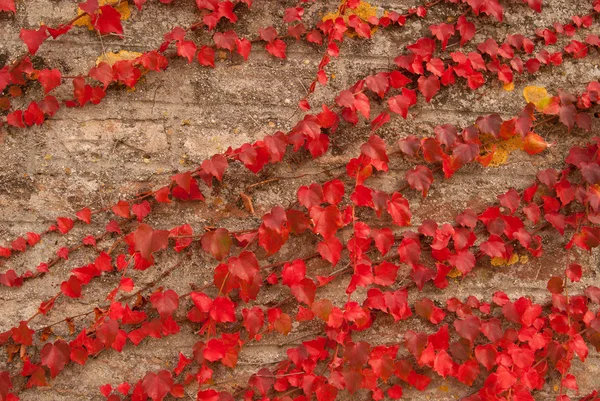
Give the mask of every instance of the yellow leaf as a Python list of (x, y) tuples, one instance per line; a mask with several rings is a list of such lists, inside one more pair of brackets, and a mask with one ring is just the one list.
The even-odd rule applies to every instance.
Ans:
[[(377, 9), (369, 3), (365, 1), (360, 1), (359, 5), (355, 9), (351, 9), (347, 8), (345, 12), (342, 16), (345, 21), (348, 22), (350, 16), (355, 15), (365, 22), (367, 22), (370, 17), (377, 17)], [(329, 13), (325, 15), (322, 19), (322, 21), (333, 20), (337, 19), (340, 15), (338, 11), (334, 13)], [(350, 37), (356, 36), (355, 32), (349, 32), (345, 33)], [(375, 26), (371, 31), (373, 34), (377, 29)]]
[[(122, 1), (116, 5), (116, 2), (107, 0), (98, 0), (99, 7), (106, 5), (111, 5), (119, 12), (121, 16), (120, 20), (126, 20), (130, 17), (131, 13), (129, 6), (127, 1)], [(95, 30), (91, 22), (91, 19), (89, 15), (87, 15), (81, 18), (80, 18), (73, 23), (74, 26), (86, 26), (90, 30)], [(78, 7), (77, 14), (80, 15), (84, 14), (84, 11), (79, 8)]]
[(523, 95), (525, 99), (528, 103), (533, 103), (539, 111), (543, 111), (552, 101), (552, 97), (548, 93), (545, 88), (541, 87), (533, 86), (526, 86), (523, 91)]
[(496, 149), (490, 162), (488, 166), (491, 167), (498, 167), (506, 163), (510, 154), (514, 151), (523, 149), (523, 142), (520, 136), (516, 135), (514, 137), (496, 142)]
[(122, 50), (117, 53), (111, 52), (105, 53), (97, 58), (96, 65), (100, 64), (102, 62), (106, 62), (111, 66), (118, 61), (125, 60), (134, 60), (143, 54), (142, 53), (136, 52), (131, 52), (126, 50)]
[(514, 264), (518, 262), (519, 261), (519, 257), (517, 254), (513, 254), (509, 260), (503, 258), (497, 257), (492, 258), (491, 261), (492, 266), (509, 266)]
[(515, 86), (514, 87), (514, 82), (509, 82), (511, 83), (506, 83), (503, 85), (503, 89), (508, 92), (509, 92), (513, 91)]

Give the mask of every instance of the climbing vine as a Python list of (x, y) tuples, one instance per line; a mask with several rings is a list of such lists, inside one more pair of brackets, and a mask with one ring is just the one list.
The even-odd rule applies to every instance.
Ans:
[[(53, 296), (39, 304), (37, 311), (0, 334), (7, 358), (0, 368), (0, 401), (24, 400), (27, 389), (47, 386), (66, 369), (85, 369), (90, 359), (178, 334), (183, 326), (193, 327), (197, 340), (190, 349), (174, 349), (170, 369), (151, 370), (136, 380), (106, 383), (97, 390), (106, 400), (158, 400), (189, 397), (204, 401), (255, 400), (295, 401), (349, 399), (401, 399), (407, 390), (425, 391), (436, 376), (461, 383), (465, 401), (536, 400), (547, 383), (558, 383), (556, 400), (600, 400), (599, 393), (579, 394), (578, 379), (570, 368), (600, 350), (600, 286), (581, 285), (595, 270), (580, 262), (580, 254), (600, 247), (600, 139), (591, 136), (600, 98), (600, 81), (588, 82), (579, 93), (567, 88), (551, 93), (538, 86), (526, 86), (520, 111), (508, 119), (496, 113), (481, 115), (468, 125), (441, 124), (425, 134), (383, 138), (379, 131), (393, 119), (407, 118), (414, 106), (460, 86), (472, 91), (493, 83), (510, 92), (517, 80), (549, 72), (569, 58), (574, 63), (598, 52), (599, 0), (586, 10), (546, 28), (507, 34), (502, 44), (493, 38), (473, 42), (479, 27), (489, 22), (503, 24), (504, 6), (497, 0), (438, 0), (405, 10), (381, 12), (363, 1), (342, 0), (318, 21), (305, 21), (305, 10), (319, 2), (303, 0), (283, 12), (283, 25), (263, 27), (252, 35), (242, 35), (235, 25), (247, 16), (253, 0), (196, 0), (196, 21), (170, 29), (159, 47), (140, 52), (109, 53), (91, 61), (87, 75), (67, 76), (60, 66), (35, 67), (32, 58), (40, 48), (75, 29), (87, 29), (94, 34), (124, 36), (133, 5), (142, 13), (147, 0), (117, 1), (89, 0), (78, 5), (71, 20), (55, 26), (23, 27), (20, 32), (24, 50), (0, 68), (0, 128), (16, 135), (28, 135), (28, 127), (44, 124), (64, 107), (92, 107), (103, 101), (107, 92), (144, 85), (143, 75), (167, 71), (176, 57), (203, 68), (215, 68), (232, 60), (247, 61), (258, 46), (281, 61), (299, 40), (307, 43), (320, 61), (304, 96), (297, 101), (300, 115), (290, 132), (279, 131), (213, 156), (138, 195), (101, 208), (85, 207), (72, 215), (52, 216), (53, 223), (40, 232), (27, 232), (0, 245), (0, 282), (3, 292), (44, 283), (44, 276), (78, 252), (90, 260), (72, 269)], [(364, 122), (371, 128), (351, 158), (296, 189), (294, 199), (248, 221), (246, 230), (234, 230), (221, 223), (200, 227), (184, 220), (169, 228), (157, 223), (161, 212), (183, 202), (203, 202), (224, 184), (235, 186), (240, 167), (258, 175), (273, 165), (289, 163), (293, 153), (317, 159), (329, 153), (331, 139)], [(573, 146), (562, 157), (562, 169), (541, 169), (529, 186), (508, 189), (492, 204), (461, 210), (450, 223), (425, 220), (413, 225), (412, 199), (426, 198), (431, 188), (455, 179), (462, 168), (492, 168), (516, 148), (540, 159), (553, 144), (545, 137), (550, 128), (587, 137), (585, 146)], [(559, 236), (565, 257), (558, 275), (547, 277), (546, 302), (536, 302), (528, 296), (510, 298), (502, 287), (489, 296), (460, 298), (447, 292), (451, 282), (474, 274), (483, 266), (502, 266), (509, 271), (515, 263), (540, 258), (549, 246), (543, 235)], [(428, 25), (428, 33), (400, 46), (390, 69), (365, 76), (321, 104), (312, 95), (333, 77), (332, 59), (343, 58), (343, 41), (365, 42), (383, 30), (401, 30), (417, 18)], [(240, 351), (265, 338), (278, 338), (286, 348), (284, 359), (260, 366), (248, 377), (235, 376), (235, 386), (219, 379), (224, 368), (236, 373)], [(164, 287), (162, 281), (199, 254), (211, 259), (211, 283), (193, 283), (187, 293)], [(109, 275), (119, 282), (103, 294), (104, 301), (77, 315), (53, 320), (53, 312), (72, 300), (91, 296), (88, 286)], [(15, 255), (24, 256), (40, 243), (67, 234), (76, 241), (56, 249), (48, 260), (25, 269), (14, 266)], [(380, 343), (373, 329), (382, 321), (389, 325), (410, 324), (396, 343)], [(239, 189), (242, 203), (255, 215), (249, 187), (276, 185), (285, 178), (276, 176)], [(13, 18), (24, 4), (0, 0), (1, 16)], [(427, 20), (433, 7), (444, 7), (454, 15), (441, 23)], [(524, 0), (521, 12), (543, 13), (541, 0)], [(132, 272), (160, 269), (145, 285), (135, 281)], [(384, 177), (399, 178), (393, 189), (381, 184)], [(422, 296), (428, 287), (441, 295), (440, 300)], [(274, 289), (281, 296), (275, 303), (263, 295)], [(298, 327), (310, 334), (288, 341)], [(295, 243), (299, 250), (292, 259), (285, 250)], [(56, 333), (58, 326), (67, 327), (68, 337)], [(209, 33), (201, 43), (195, 32)], [(167, 11), (172, 0), (160, 0)], [(73, 94), (60, 99), (56, 92)]]

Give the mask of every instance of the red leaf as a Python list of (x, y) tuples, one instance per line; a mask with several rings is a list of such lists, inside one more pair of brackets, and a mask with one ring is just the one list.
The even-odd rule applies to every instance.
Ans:
[(297, 194), (298, 199), (300, 204), (304, 206), (308, 209), (311, 209), (312, 207), (320, 205), (323, 201), (323, 191), (320, 185), (314, 183), (309, 186), (311, 187), (302, 186), (298, 189)]
[(466, 249), (462, 249), (455, 254), (457, 255), (450, 255), (449, 260), (450, 264), (455, 267), (464, 275), (468, 274), (475, 266), (476, 260), (475, 256), (471, 252)]
[(378, 285), (389, 286), (393, 284), (396, 280), (397, 276), (398, 266), (389, 262), (382, 262), (381, 264), (374, 266), (374, 275), (373, 282)]
[(243, 38), (241, 39), (237, 39), (235, 40), (237, 51), (244, 59), (246, 62), (248, 59), (249, 55), (251, 51), (252, 44), (251, 43), (248, 39)]
[(301, 7), (292, 7), (286, 9), (284, 14), (283, 21), (289, 23), (295, 21), (301, 21), (304, 13), (304, 9)]
[(125, 292), (129, 292), (133, 290), (134, 286), (134, 283), (132, 279), (128, 277), (123, 277), (120, 282), (119, 288), (123, 291)]
[(567, 269), (566, 272), (567, 277), (572, 281), (570, 282), (579, 282), (581, 278), (582, 274), (582, 266), (578, 264), (574, 263), (571, 263)]
[(228, 165), (227, 159), (222, 155), (216, 154), (209, 160), (204, 160), (201, 166), (202, 170), (208, 174), (216, 178), (220, 181), (222, 181), (223, 176), (226, 169)]
[(210, 315), (212, 319), (218, 322), (236, 322), (235, 309), (235, 305), (229, 298), (225, 297), (217, 297), (214, 301), (213, 306), (210, 311)]
[(53, 344), (49, 343), (45, 344), (40, 353), (41, 359), (41, 363), (49, 368), (51, 372), (51, 377), (53, 378), (64, 369), (65, 365), (70, 361), (70, 346), (63, 340), (56, 340)]
[(489, 371), (496, 365), (496, 360), (497, 352), (494, 346), (490, 344), (480, 345), (475, 348), (475, 356), (480, 363)]
[(392, 230), (388, 228), (384, 228), (380, 230), (372, 230), (371, 234), (375, 242), (375, 246), (384, 257), (390, 249), (394, 242), (394, 236)]
[(184, 40), (176, 42), (177, 54), (180, 56), (188, 59), (188, 64), (190, 64), (195, 56), (197, 48), (195, 43), (191, 41)]
[(305, 278), (306, 274), (306, 265), (302, 259), (297, 259), (291, 263), (285, 263), (282, 273), (282, 282), (284, 285), (291, 286), (300, 282)]
[(227, 263), (229, 271), (233, 276), (237, 277), (241, 280), (245, 282), (252, 282), (252, 281), (259, 270), (259, 265), (255, 255), (251, 252), (247, 251), (242, 251), (238, 257), (233, 257), (229, 258)]
[(130, 212), (129, 205), (128, 201), (120, 200), (117, 204), (112, 207), (112, 210), (117, 216), (122, 217), (128, 219), (130, 216)]
[(34, 55), (37, 51), (46, 38), (47, 36), (45, 25), (36, 30), (31, 30), (21, 29), (20, 33), (20, 37), (23, 42), (27, 45), (28, 50), (30, 54)]
[(171, 290), (164, 291), (166, 292), (158, 291), (151, 295), (150, 300), (153, 306), (158, 312), (162, 319), (164, 319), (172, 315), (174, 311), (178, 308), (179, 304), (179, 297), (175, 291)]
[(370, 117), (370, 102), (367, 96), (363, 93), (358, 93), (354, 95), (354, 100), (353, 104), (356, 109), (357, 110), (363, 115), (365, 119), (369, 119)]
[(600, 304), (600, 288), (594, 286), (590, 286), (586, 288), (584, 292), (587, 297), (593, 302), (597, 304)]
[(336, 266), (339, 261), (341, 257), (341, 251), (343, 250), (343, 246), (339, 239), (335, 236), (323, 241), (318, 243), (317, 249), (322, 258), (326, 260), (332, 264), (332, 266)]
[(566, 52), (572, 55), (572, 57), (576, 59), (583, 58), (588, 54), (588, 47), (584, 44), (576, 40), (572, 40), (564, 49)]
[(202, 238), (201, 241), (202, 247), (204, 251), (211, 254), (215, 259), (220, 260), (224, 259), (229, 253), (232, 245), (232, 241), (229, 233), (227, 229), (222, 228), (218, 228), (217, 230), (207, 232)]
[(379, 136), (374, 134), (369, 137), (368, 141), (361, 145), (361, 153), (366, 156), (375, 161), (378, 162), (373, 164), (376, 169), (386, 171), (387, 169), (387, 164), (389, 161), (387, 154), (385, 143)]
[(423, 76), (419, 77), (418, 82), (418, 88), (425, 98), (425, 99), (428, 104), (434, 95), (439, 91), (440, 87), (440, 83), (439, 78), (434, 75), (430, 75), (427, 77)]
[(68, 281), (64, 281), (61, 285), (61, 292), (65, 295), (72, 298), (77, 298), (81, 297), (81, 282), (76, 276), (72, 275)]
[(133, 211), (137, 218), (138, 222), (140, 222), (150, 213), (151, 209), (150, 205), (148, 201), (144, 200), (144, 201), (138, 204), (134, 204), (131, 206), (131, 210)]
[(542, 137), (537, 134), (530, 132), (526, 136), (523, 142), (524, 146), (523, 149), (529, 154), (534, 155), (540, 153), (550, 146)]
[(275, 39), (273, 42), (269, 43), (266, 44), (266, 50), (272, 55), (278, 58), (285, 59), (286, 57), (286, 43), (279, 39)]
[(152, 254), (153, 253), (166, 248), (168, 244), (169, 230), (154, 230), (148, 224), (141, 223), (135, 231), (126, 237), (126, 242), (136, 251), (140, 252), (140, 254), (145, 260), (149, 260)]
[(213, 39), (217, 48), (226, 49), (232, 52), (237, 41), (238, 37), (235, 32), (230, 30), (222, 33), (218, 32), (214, 34)]
[(323, 208), (319, 206), (315, 206), (310, 209), (310, 216), (314, 222), (314, 232), (323, 236), (323, 238), (328, 239), (334, 236), (338, 229), (343, 226), (342, 216), (338, 208), (331, 204), (330, 206)]
[(442, 50), (445, 50), (449, 39), (453, 34), (454, 36), (455, 30), (454, 25), (450, 24), (441, 23), (438, 25), (431, 25), (429, 28), (432, 34), (435, 35), (438, 40), (442, 42)]
[(40, 240), (40, 235), (36, 233), (30, 232), (26, 232), (28, 240), (27, 241), (29, 245), (29, 246), (33, 246), (39, 242)]
[(408, 170), (406, 173), (406, 178), (408, 183), (412, 189), (418, 190), (422, 192), (423, 197), (426, 197), (428, 190), (431, 185), (433, 181), (433, 175), (430, 169), (423, 165), (418, 165), (412, 170)]
[(115, 80), (131, 88), (138, 82), (141, 76), (141, 72), (139, 68), (135, 67), (133, 61), (129, 60), (119, 60), (113, 64), (112, 68), (113, 72), (113, 76)]
[(314, 302), (316, 291), (316, 286), (312, 279), (304, 278), (298, 283), (291, 285), (290, 289), (292, 293), (296, 298), (299, 302), (303, 302), (310, 306)]
[(59, 231), (63, 234), (65, 234), (69, 232), (73, 227), (74, 223), (72, 222), (74, 221), (69, 218), (65, 217), (58, 217), (57, 220), (57, 224)]
[(333, 205), (337, 205), (342, 200), (345, 190), (343, 182), (338, 179), (326, 182), (323, 186), (323, 199), (324, 201)]
[(113, 7), (109, 5), (104, 5), (99, 8), (99, 13), (92, 15), (92, 23), (101, 35), (102, 34), (114, 33), (118, 35), (122, 35), (123, 31), (121, 23), (121, 14)]
[(397, 384), (395, 384), (387, 390), (387, 394), (390, 398), (395, 399), (400, 399), (402, 398), (403, 390), (401, 386)]
[(373, 76), (368, 76), (365, 81), (367, 88), (376, 93), (383, 99), (389, 88), (389, 73), (379, 73)]
[(472, 342), (477, 338), (481, 331), (481, 323), (478, 317), (471, 315), (467, 315), (464, 319), (454, 320), (454, 326), (458, 334), (462, 337), (467, 339)]
[(393, 220), (396, 225), (402, 226), (406, 226), (410, 225), (411, 213), (409, 207), (408, 201), (399, 193), (395, 192), (390, 200), (387, 200), (386, 205), (388, 213), (391, 215)]
[(40, 70), (38, 79), (44, 90), (45, 95), (61, 84), (61, 72), (57, 69), (48, 70), (50, 69), (43, 69), (45, 70)]
[(400, 114), (405, 119), (407, 118), (408, 112), (409, 107), (416, 104), (416, 94), (413, 90), (402, 88), (402, 95), (395, 96), (388, 99), (388, 105), (391, 111), (395, 113)]
[(254, 338), (259, 332), (263, 326), (265, 318), (264, 313), (260, 308), (255, 306), (250, 309), (243, 309), (242, 314), (244, 322), (244, 327), (248, 332), (250, 338)]
[(166, 370), (162, 370), (157, 374), (152, 372), (148, 372), (143, 379), (142, 386), (146, 394), (154, 401), (162, 401), (165, 397), (171, 390), (174, 384), (171, 373)]
[(256, 374), (252, 375), (248, 381), (249, 385), (257, 389), (261, 395), (265, 396), (267, 392), (269, 392), (275, 383), (275, 378), (273, 374), (270, 370), (266, 368), (262, 368)]
[(17, 344), (21, 344), (27, 346), (32, 346), (32, 334), (35, 332), (29, 328), (26, 321), (21, 321), (18, 327), (12, 327), (11, 332), (13, 341)]
[(210, 47), (204, 46), (203, 45), (198, 53), (197, 58), (200, 65), (206, 66), (215, 67), (214, 59), (215, 55), (214, 49)]
[(14, 13), (16, 13), (16, 7), (14, 1), (15, 0), (0, 0), (0, 11), (11, 11)]
[(507, 259), (509, 255), (504, 242), (499, 236), (494, 234), (489, 237), (488, 241), (483, 242), (480, 246), (481, 251), (487, 255), (491, 257), (498, 257), (502, 258)]
[(553, 294), (560, 294), (564, 291), (563, 280), (562, 278), (558, 277), (551, 277), (547, 284), (547, 290)]
[(259, 35), (262, 40), (271, 43), (277, 38), (278, 34), (275, 28), (271, 26), (270, 27), (264, 28), (260, 28), (259, 31)]
[(452, 374), (453, 368), (453, 362), (449, 354), (444, 350), (442, 350), (435, 356), (433, 369), (441, 376), (445, 378), (446, 377)]
[(76, 215), (79, 219), (87, 224), (90, 224), (91, 222), (91, 211), (90, 209), (86, 207), (77, 212)]
[(432, 300), (425, 298), (415, 302), (415, 310), (416, 314), (431, 322), (433, 324), (437, 324), (441, 322), (444, 318), (445, 314), (442, 309), (436, 307)]
[(13, 251), (18, 251), (23, 252), (26, 250), (27, 244), (26, 240), (22, 237), (20, 237), (11, 242), (11, 247)]

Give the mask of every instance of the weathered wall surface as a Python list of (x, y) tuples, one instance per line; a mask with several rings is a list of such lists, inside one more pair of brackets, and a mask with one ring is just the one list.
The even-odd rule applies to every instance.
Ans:
[[(210, 155), (291, 127), (301, 118), (295, 107), (316, 72), (321, 51), (302, 43), (289, 43), (287, 61), (276, 60), (256, 45), (247, 64), (223, 60), (214, 71), (176, 60), (165, 73), (147, 75), (134, 91), (110, 90), (103, 104), (79, 109), (63, 109), (41, 127), (27, 130), (0, 129), (0, 244), (26, 232), (43, 230), (57, 216), (73, 213), (85, 205), (100, 209), (150, 186), (166, 185), (174, 173), (191, 168)], [(331, 137), (331, 152), (314, 162), (295, 155), (286, 166), (270, 167), (256, 176), (237, 167), (228, 172), (224, 184), (206, 193), (208, 202), (158, 207), (149, 222), (163, 229), (187, 222), (197, 228), (218, 224), (233, 230), (253, 227), (260, 221), (245, 209), (238, 195), (249, 185), (272, 177), (316, 174), (249, 189), (258, 216), (277, 204), (287, 205), (294, 199), (296, 188), (312, 181), (323, 181), (333, 174), (317, 174), (358, 154), (358, 147), (369, 135), (369, 126), (361, 121), (357, 127), (344, 126)], [(507, 92), (495, 81), (473, 92), (462, 85), (442, 90), (429, 105), (421, 101), (405, 121), (397, 116), (379, 134), (390, 143), (406, 135), (432, 135), (434, 125), (445, 123), (470, 125), (478, 115), (496, 112), (507, 118), (523, 108), (522, 87), (533, 84), (546, 87), (551, 93), (562, 87), (580, 91), (586, 82), (600, 78), (599, 57), (595, 55), (545, 70), (532, 76), (518, 76), (514, 92)], [(559, 168), (569, 146), (589, 139), (589, 135), (550, 127), (543, 134), (557, 144), (542, 155), (530, 156), (519, 150), (511, 153), (503, 164), (493, 168), (467, 167), (445, 182), (438, 176), (427, 198), (409, 193), (415, 227), (425, 218), (448, 223), (467, 206), (479, 212), (509, 188), (524, 189), (544, 166)], [(69, 365), (49, 388), (24, 391), (22, 400), (101, 400), (98, 385), (138, 380), (147, 371), (173, 366), (180, 351), (188, 354), (197, 339), (192, 327), (183, 326), (180, 334), (161, 340), (146, 340), (138, 347), (126, 347), (122, 354), (105, 351), (84, 367)], [(41, 47), (38, 62), (63, 68), (70, 76), (86, 72), (103, 51), (143, 51), (160, 45), (162, 34), (175, 26), (194, 22), (194, 2), (179, 0), (168, 6), (148, 1), (142, 14), (132, 9), (132, 16), (125, 24), (126, 38), (99, 38), (83, 28)], [(511, 297), (530, 296), (539, 301), (545, 297), (547, 277), (564, 269), (563, 238), (544, 234), (545, 256), (509, 267), (494, 267), (484, 260), (466, 280), (453, 280), (447, 291), (426, 290), (425, 295), (442, 302), (452, 296), (488, 297), (502, 287)], [(372, 41), (349, 40), (341, 47), (341, 57), (329, 67), (336, 76), (325, 89), (318, 88), (312, 104), (320, 104), (365, 75), (391, 68), (393, 59), (411, 39), (426, 33), (429, 25), (461, 14), (451, 7), (435, 8), (424, 22), (411, 20), (405, 28), (376, 33)], [(33, 314), (41, 301), (55, 294), (71, 268), (88, 263), (90, 255), (80, 251), (41, 280), (33, 280), (17, 290), (0, 287), (0, 333)], [(489, 21), (479, 26), (474, 44), (490, 36), (502, 41), (507, 33), (531, 34), (534, 27), (543, 27), (589, 9), (588, 1), (546, 0), (541, 16), (517, 1), (504, 2), (506, 23), (500, 24)], [(20, 3), (16, 17), (0, 14), (0, 61), (12, 59), (26, 50), (18, 38), (18, 27), (34, 27), (41, 21), (53, 25), (74, 16), (75, 2), (60, 0), (35, 0)], [(34, 319), (31, 327), (38, 327), (93, 308), (120, 279), (109, 274), (85, 289), (83, 300), (62, 300), (47, 317)], [(162, 286), (186, 293), (192, 283), (201, 286), (210, 281), (215, 262), (197, 252), (173, 274), (161, 282)], [(256, 345), (243, 348), (236, 377), (244, 379), (262, 364), (285, 357), (281, 336), (269, 336)], [(280, 23), (283, 10), (295, 1), (256, 1), (251, 10), (240, 14), (240, 31), (252, 35), (261, 27)], [(21, 271), (47, 259), (58, 244), (69, 244), (85, 232), (101, 232), (102, 227), (79, 228), (66, 236), (51, 236), (24, 257), (11, 260), (6, 266)], [(406, 391), (406, 399), (454, 400), (471, 391), (453, 380), (435, 379), (426, 395)], [(372, 342), (396, 342), (410, 326), (383, 319), (364, 335)], [(582, 392), (597, 385), (600, 363), (594, 351), (585, 367), (575, 366)], [(171, 253), (158, 257), (156, 269), (132, 273), (138, 287), (152, 281), (179, 258)], [(375, 182), (388, 192), (397, 187), (410, 163), (394, 160), (391, 173)], [(584, 285), (599, 281), (597, 256), (577, 254), (586, 271)], [(331, 0), (307, 7), (308, 21), (315, 21), (336, 5)], [(307, 253), (301, 242), (291, 242), (281, 251), (278, 261)], [(327, 297), (344, 301), (348, 277), (335, 281)], [(372, 3), (380, 9), (405, 10), (414, 3), (377, 0)], [(277, 287), (261, 295), (260, 303), (277, 302), (287, 294)], [(559, 376), (536, 399), (553, 399)], [(291, 340), (316, 329), (304, 326), (293, 329)], [(231, 370), (218, 372), (223, 381), (233, 377)], [(315, 263), (310, 274), (322, 274), (324, 267)], [(66, 334), (66, 327), (57, 326), (56, 333)], [(352, 296), (358, 301), (363, 294), (359, 291)], [(0, 355), (0, 368), (6, 359)]]

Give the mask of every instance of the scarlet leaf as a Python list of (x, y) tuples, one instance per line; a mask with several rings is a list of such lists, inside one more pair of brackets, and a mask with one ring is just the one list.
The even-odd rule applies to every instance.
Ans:
[(285, 263), (282, 273), (282, 282), (284, 285), (291, 286), (300, 282), (305, 278), (306, 274), (306, 265), (302, 259), (297, 259), (291, 263)]
[(333, 236), (325, 241), (319, 242), (317, 246), (318, 251), (322, 258), (328, 261), (334, 266), (338, 263), (341, 257), (341, 251), (343, 250), (343, 246), (337, 237)]
[(223, 260), (229, 254), (232, 244), (232, 240), (229, 233), (227, 229), (221, 228), (215, 229), (217, 230), (207, 232), (202, 238), (201, 241), (202, 247), (204, 251), (211, 254), (215, 259), (219, 260)]
[(177, 54), (180, 56), (188, 59), (188, 64), (190, 64), (195, 56), (197, 48), (195, 43), (191, 41), (184, 40), (176, 42)]
[(126, 238), (127, 243), (136, 251), (140, 252), (140, 254), (144, 259), (149, 260), (153, 252), (166, 248), (168, 244), (169, 231), (165, 230), (154, 230), (149, 225), (142, 223), (138, 227), (133, 233), (129, 234)]
[(112, 207), (113, 212), (118, 216), (128, 219), (130, 216), (130, 212), (129, 205), (128, 201), (120, 200), (117, 204)]
[(39, 76), (38, 80), (44, 89), (44, 93), (48, 93), (61, 84), (61, 72), (57, 69), (48, 70), (50, 69), (44, 69), (39, 72)]
[(293, 284), (290, 288), (292, 293), (300, 303), (301, 302), (305, 303), (310, 306), (314, 302), (316, 291), (316, 286), (312, 279), (304, 278), (300, 282)]
[(440, 82), (439, 78), (434, 75), (430, 75), (427, 77), (423, 76), (419, 77), (418, 82), (418, 88), (425, 98), (425, 99), (428, 104), (434, 95), (439, 91), (440, 87)]
[(72, 275), (68, 281), (64, 281), (61, 285), (61, 292), (65, 295), (72, 298), (77, 298), (81, 297), (81, 282), (76, 276)]
[(387, 211), (390, 213), (395, 224), (401, 226), (406, 226), (410, 225), (411, 214), (408, 202), (400, 193), (396, 192), (392, 195), (391, 199), (386, 202)]
[(11, 11), (14, 13), (16, 13), (16, 7), (14, 1), (15, 0), (0, 0), (0, 11)]
[(237, 277), (241, 280), (247, 282), (251, 282), (259, 270), (259, 265), (255, 255), (251, 252), (247, 251), (242, 251), (238, 257), (233, 257), (229, 258), (227, 264), (230, 272), (233, 276)]
[(388, 105), (391, 111), (395, 113), (400, 114), (405, 119), (407, 118), (408, 112), (409, 107), (416, 104), (416, 94), (413, 90), (402, 88), (402, 94), (392, 97), (388, 99)]
[(123, 31), (121, 23), (121, 14), (113, 6), (109, 5), (104, 5), (99, 8), (99, 13), (97, 12), (92, 15), (92, 23), (97, 30), (101, 34), (105, 34), (114, 33), (118, 35), (122, 35)]
[(57, 225), (60, 232), (64, 234), (68, 233), (73, 227), (74, 224), (72, 219), (64, 217), (58, 217), (57, 220)]
[(438, 25), (431, 25), (429, 28), (432, 34), (436, 36), (436, 38), (442, 42), (442, 50), (445, 50), (449, 39), (453, 34), (454, 36), (455, 30), (454, 25), (442, 23)]
[(361, 146), (361, 153), (375, 161), (380, 162), (374, 165), (378, 170), (387, 170), (387, 164), (389, 161), (386, 150), (385, 142), (377, 135), (371, 135), (366, 143)]
[(47, 36), (45, 25), (36, 30), (31, 30), (21, 29), (20, 36), (21, 40), (27, 45), (28, 50), (30, 54), (34, 55), (37, 51), (46, 38)]
[(70, 346), (63, 340), (56, 340), (53, 344), (49, 343), (45, 344), (40, 353), (42, 364), (50, 368), (52, 379), (65, 368), (63, 367), (70, 361)]
[(202, 47), (198, 53), (197, 58), (200, 65), (206, 66), (215, 67), (214, 59), (215, 55), (214, 49), (210, 48), (212, 47), (203, 46)]
[(266, 44), (266, 50), (272, 55), (278, 58), (285, 59), (286, 57), (286, 43), (283, 41), (279, 39), (275, 39), (274, 41)]
[(433, 175), (430, 169), (423, 165), (418, 165), (412, 170), (408, 170), (406, 173), (406, 178), (408, 183), (412, 189), (418, 190), (422, 192), (423, 197), (426, 197), (428, 190), (431, 185), (433, 181)]
[(149, 372), (143, 377), (142, 386), (147, 395), (154, 401), (162, 401), (165, 397), (171, 390), (174, 384), (171, 373), (167, 370), (163, 370), (157, 373)]
[(527, 153), (532, 155), (540, 153), (550, 146), (542, 137), (537, 134), (531, 132), (526, 135), (524, 142), (524, 149)]
[(179, 304), (179, 297), (175, 291), (171, 290), (164, 291), (166, 292), (158, 291), (151, 295), (150, 300), (153, 306), (158, 312), (163, 319), (164, 319), (172, 315), (174, 311), (178, 308)]
[(338, 229), (343, 226), (342, 216), (338, 208), (333, 205), (331, 205), (324, 208), (317, 206), (310, 208), (310, 216), (314, 222), (314, 231), (324, 237), (322, 238), (328, 239), (334, 236)]
[(311, 209), (314, 206), (320, 205), (323, 201), (323, 190), (320, 185), (314, 183), (309, 186), (302, 186), (298, 189), (297, 194), (298, 199), (301, 205), (305, 206), (307, 209)]

